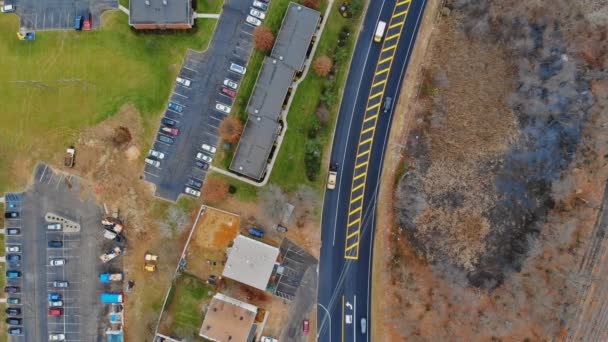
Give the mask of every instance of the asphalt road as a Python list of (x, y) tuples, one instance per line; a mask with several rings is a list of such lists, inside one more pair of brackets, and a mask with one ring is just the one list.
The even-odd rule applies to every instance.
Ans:
[[(376, 200), (384, 155), (393, 114), (392, 107), (384, 111), (385, 97), (392, 97), (392, 105), (396, 103), (402, 80), (413, 48), (426, 0), (387, 0), (370, 2), (356, 46), (340, 110), (332, 148), (331, 161), (340, 164), (336, 189), (325, 193), (322, 221), (322, 243), (319, 274), (318, 309), (318, 341), (344, 341), (369, 340), (371, 297), (371, 267), (375, 224)], [(373, 38), (378, 20), (387, 22), (386, 33), (381, 43), (374, 43)], [(366, 319), (367, 333), (361, 333), (361, 319)]]

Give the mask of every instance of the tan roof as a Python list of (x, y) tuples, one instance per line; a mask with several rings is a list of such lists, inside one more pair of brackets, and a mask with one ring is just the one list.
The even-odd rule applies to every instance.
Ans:
[(257, 312), (257, 307), (219, 293), (217, 293), (212, 299), (205, 315), (203, 323), (199, 332), (200, 336), (213, 341), (224, 342), (245, 342), (250, 341), (253, 336), (253, 326)]

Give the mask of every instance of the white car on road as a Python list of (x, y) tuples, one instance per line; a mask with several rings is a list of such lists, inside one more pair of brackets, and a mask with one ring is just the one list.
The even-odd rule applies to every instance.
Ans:
[(186, 187), (185, 189), (185, 193), (191, 195), (195, 197), (200, 197), (200, 191), (193, 189), (189, 187)]
[(161, 152), (152, 149), (149, 151), (149, 155), (158, 159), (164, 159), (165, 154)]
[(202, 144), (201, 148), (205, 151), (211, 154), (215, 154), (216, 152), (216, 147), (208, 145), (209, 144)]
[(259, 10), (252, 8), (250, 10), (250, 15), (259, 19), (262, 20), (265, 18), (265, 13)]
[(197, 152), (196, 158), (200, 160), (204, 161), (208, 163), (211, 163), (213, 159), (212, 157), (200, 152), (198, 154)]
[(177, 77), (176, 80), (176, 82), (186, 87), (190, 87), (191, 83), (191, 80), (179, 77)]
[(216, 109), (217, 110), (222, 112), (228, 114), (231, 112), (231, 107), (224, 104), (218, 103), (217, 103), (215, 107)]
[(246, 22), (254, 26), (259, 26), (261, 25), (261, 21), (258, 19), (250, 15), (248, 15), (246, 19)]

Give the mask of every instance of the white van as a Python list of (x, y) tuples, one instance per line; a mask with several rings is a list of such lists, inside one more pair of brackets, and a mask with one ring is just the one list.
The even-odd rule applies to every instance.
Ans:
[(376, 29), (374, 37), (374, 42), (378, 42), (377, 43), (381, 42), (383, 37), (385, 33), (386, 26), (386, 22), (382, 21), (379, 21), (377, 26)]

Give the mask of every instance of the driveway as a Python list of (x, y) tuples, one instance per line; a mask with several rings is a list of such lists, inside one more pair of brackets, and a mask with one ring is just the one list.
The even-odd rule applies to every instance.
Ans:
[(86, 16), (90, 13), (92, 18), (92, 28), (99, 28), (100, 18), (103, 11), (118, 8), (118, 0), (84, 0), (80, 1), (76, 0), (5, 0), (5, 4), (14, 4), (16, 7), (16, 14), (21, 18), (21, 27), (30, 30), (49, 30), (74, 29), (74, 22), (77, 15)]
[(232, 106), (232, 98), (220, 93), (223, 80), (227, 77), (239, 83), (241, 75), (228, 71), (231, 62), (245, 66), (252, 52), (252, 38), (253, 27), (244, 21), (251, 4), (251, 0), (227, 0), (224, 6), (213, 37), (208, 49), (203, 53), (188, 51), (179, 76), (191, 81), (190, 88), (177, 84), (169, 100), (183, 107), (182, 113), (167, 108), (165, 116), (176, 121), (179, 134), (171, 145), (160, 141), (158, 134), (152, 148), (165, 154), (159, 166), (145, 165), (144, 179), (156, 185), (156, 196), (175, 202), (184, 191), (186, 183), (190, 177), (203, 182), (207, 172), (195, 166), (195, 155), (202, 151), (200, 146), (204, 143), (215, 147), (218, 143), (217, 128), (226, 115), (215, 109), (216, 102)]

